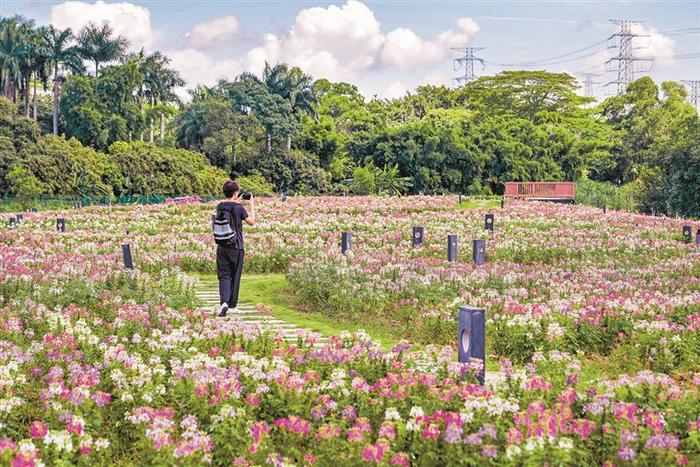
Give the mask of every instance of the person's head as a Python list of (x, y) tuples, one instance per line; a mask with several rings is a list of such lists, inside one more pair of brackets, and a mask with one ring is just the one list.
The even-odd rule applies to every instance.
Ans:
[(240, 186), (237, 181), (229, 180), (224, 184), (223, 189), (224, 196), (227, 198), (232, 198), (236, 196), (240, 190)]

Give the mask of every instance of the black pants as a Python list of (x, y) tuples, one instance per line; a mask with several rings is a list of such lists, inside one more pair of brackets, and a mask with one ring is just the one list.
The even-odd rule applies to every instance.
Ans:
[(237, 306), (244, 255), (244, 250), (235, 249), (227, 247), (218, 246), (216, 258), (217, 264), (217, 275), (219, 283), (220, 304), (227, 303), (230, 308), (234, 308)]

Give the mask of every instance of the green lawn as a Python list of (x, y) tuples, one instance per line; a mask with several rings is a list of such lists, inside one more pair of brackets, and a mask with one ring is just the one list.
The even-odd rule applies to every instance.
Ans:
[[(294, 310), (293, 305), (294, 298), (290, 292), (288, 283), (284, 274), (244, 275), (241, 284), (240, 301), (254, 305), (262, 303), (271, 307), (273, 316), (301, 327), (310, 329), (328, 336), (337, 335), (344, 331), (353, 331), (363, 329), (375, 340), (379, 342), (383, 348), (388, 350), (400, 340), (393, 337), (385, 329), (369, 326), (360, 325), (353, 323), (341, 322), (329, 315), (319, 312), (302, 312)], [(200, 282), (216, 289), (217, 283), (215, 275), (199, 275)]]
[(500, 198), (488, 199), (475, 199), (463, 198), (462, 204), (456, 203), (456, 209), (460, 210), (481, 209), (499, 209), (501, 206), (501, 202)]

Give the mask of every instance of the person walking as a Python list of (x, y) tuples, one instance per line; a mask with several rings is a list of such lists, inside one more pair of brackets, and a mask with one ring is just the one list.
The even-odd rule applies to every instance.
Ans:
[[(214, 238), (217, 245), (216, 256), (216, 267), (219, 286), (220, 306), (218, 313), (218, 317), (225, 317), (229, 311), (238, 312), (237, 307), (244, 256), (243, 222), (251, 226), (255, 225), (255, 208), (253, 195), (240, 193), (240, 186), (238, 182), (230, 180), (224, 184), (223, 189), (225, 200), (219, 203), (216, 208), (216, 214), (213, 221)], [(250, 214), (240, 201), (249, 200)]]

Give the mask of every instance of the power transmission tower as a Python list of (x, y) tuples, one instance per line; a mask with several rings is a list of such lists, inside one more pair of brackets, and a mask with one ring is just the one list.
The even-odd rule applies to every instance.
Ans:
[(681, 80), (689, 89), (689, 99), (692, 105), (698, 110), (700, 110), (698, 106), (700, 102), (700, 80)]
[(640, 38), (649, 37), (649, 35), (637, 34), (632, 31), (633, 27), (642, 24), (637, 21), (612, 19), (609, 21), (619, 26), (619, 30), (608, 38), (609, 44), (608, 48), (618, 48), (618, 55), (610, 59), (606, 62), (609, 71), (617, 71), (617, 79), (606, 84), (606, 85), (617, 84), (617, 95), (624, 93), (629, 85), (634, 79), (635, 72), (647, 72), (651, 69), (639, 69), (635, 70), (635, 63), (653, 63), (653, 58), (642, 58), (635, 56), (635, 50), (642, 48), (634, 45), (634, 40)]
[(455, 72), (464, 66), (464, 75), (454, 78), (457, 83), (462, 84), (475, 80), (474, 67), (474, 62), (480, 62), (483, 66), (484, 60), (476, 56), (474, 53), (485, 48), (483, 47), (459, 47), (450, 49), (463, 53), (463, 55), (455, 59), (453, 68)]
[(588, 72), (584, 74), (584, 82), (583, 80), (584, 88), (584, 95), (587, 97), (594, 97), (593, 86), (599, 84), (599, 82), (593, 80), (594, 77), (600, 76), (600, 74), (592, 73)]

